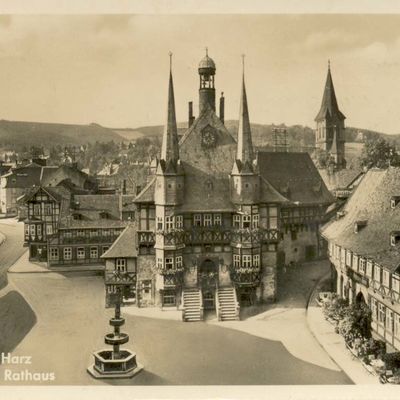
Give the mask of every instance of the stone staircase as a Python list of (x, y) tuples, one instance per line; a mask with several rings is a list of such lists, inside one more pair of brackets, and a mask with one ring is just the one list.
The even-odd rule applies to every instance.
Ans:
[(239, 320), (239, 315), (240, 307), (237, 300), (236, 291), (234, 287), (221, 287), (216, 290), (216, 308), (217, 312), (218, 320), (222, 321), (226, 321)]
[(204, 316), (203, 311), (203, 303), (201, 290), (197, 288), (188, 288), (183, 290), (182, 297), (182, 306), (183, 308), (182, 313), (182, 317), (183, 321), (188, 322), (192, 322), (199, 321), (203, 320)]

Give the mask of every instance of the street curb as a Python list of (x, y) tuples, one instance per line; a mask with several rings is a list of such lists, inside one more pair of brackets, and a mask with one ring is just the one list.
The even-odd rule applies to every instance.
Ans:
[(357, 384), (350, 377), (343, 367), (336, 361), (334, 357), (321, 342), (318, 337), (318, 336), (311, 327), (309, 320), (309, 311), (308, 313), (310, 302), (314, 295), (319, 284), (330, 275), (330, 272), (329, 272), (323, 276), (318, 280), (310, 291), (307, 301), (306, 306), (306, 323), (309, 330), (311, 334), (315, 339), (319, 345), (325, 352), (333, 362), (334, 364), (338, 366), (339, 369), (343, 371), (350, 380), (355, 384)]

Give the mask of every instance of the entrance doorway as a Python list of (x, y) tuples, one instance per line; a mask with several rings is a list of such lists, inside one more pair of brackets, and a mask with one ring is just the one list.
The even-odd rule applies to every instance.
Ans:
[(218, 284), (218, 271), (217, 267), (213, 261), (207, 258), (200, 266), (198, 274), (198, 280), (199, 286), (202, 292), (203, 300), (203, 306), (204, 310), (215, 310), (215, 295)]
[(366, 304), (364, 296), (362, 292), (359, 292), (356, 297), (355, 300), (357, 304)]

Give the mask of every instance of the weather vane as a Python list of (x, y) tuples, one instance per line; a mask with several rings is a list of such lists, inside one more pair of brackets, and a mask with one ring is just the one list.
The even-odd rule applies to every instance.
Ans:
[(170, 51), (169, 50), (170, 64), (170, 69), (172, 69), (172, 57), (173, 53)]

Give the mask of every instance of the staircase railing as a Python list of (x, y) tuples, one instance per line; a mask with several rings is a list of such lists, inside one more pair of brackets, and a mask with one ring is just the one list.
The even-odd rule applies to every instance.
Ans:
[(238, 319), (240, 319), (240, 305), (237, 298), (236, 288), (235, 287), (231, 288), (233, 289), (235, 304), (236, 316), (237, 314)]
[(184, 291), (183, 289), (181, 295), (181, 299), (182, 315), (182, 321), (186, 322), (185, 321), (185, 312), (184, 295)]
[(202, 291), (203, 290), (199, 289), (200, 308), (200, 320), (204, 320), (204, 315), (203, 298)]
[(222, 319), (222, 311), (221, 306), (219, 300), (219, 293), (218, 288), (217, 286), (215, 293), (216, 311), (216, 313), (218, 321), (221, 321)]

